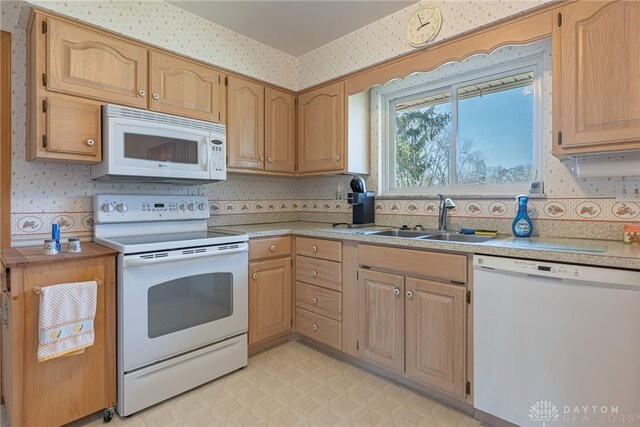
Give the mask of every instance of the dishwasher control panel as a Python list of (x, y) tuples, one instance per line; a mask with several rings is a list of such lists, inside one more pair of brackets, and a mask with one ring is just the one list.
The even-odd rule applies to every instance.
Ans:
[(480, 255), (474, 255), (474, 269), (493, 270), (497, 272), (523, 274), (559, 280), (573, 280), (603, 284), (615, 285), (640, 289), (639, 272), (610, 268), (586, 266), (517, 258), (508, 258)]

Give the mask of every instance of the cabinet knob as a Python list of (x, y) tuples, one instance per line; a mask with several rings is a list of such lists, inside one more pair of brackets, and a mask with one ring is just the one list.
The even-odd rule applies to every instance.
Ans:
[(312, 298), (312, 302), (313, 304), (317, 304), (318, 301), (317, 298), (313, 297), (315, 298)]
[(342, 156), (338, 155), (336, 157), (336, 161), (340, 161), (341, 157)]
[(270, 248), (271, 251), (274, 252), (275, 252), (276, 248), (275, 244), (274, 246), (273, 244)]
[(270, 156), (269, 158), (268, 156), (267, 161), (271, 163), (273, 160)]
[(312, 327), (312, 328), (315, 332), (318, 328), (318, 325), (317, 324), (313, 324)]
[(257, 279), (258, 277), (257, 273), (254, 273), (252, 276), (253, 279)]
[(399, 288), (395, 288), (394, 290), (394, 294), (397, 295), (401, 294), (400, 293), (400, 292)]
[(142, 97), (145, 96), (146, 93), (145, 90), (139, 90), (138, 94)]
[(313, 252), (317, 252), (317, 247), (315, 246), (313, 246), (312, 249)]
[(312, 276), (315, 277), (317, 276), (317, 271), (313, 270), (315, 271), (312, 271)]
[(264, 162), (265, 159), (264, 156), (262, 156), (258, 159), (262, 162)]
[(94, 146), (95, 142), (93, 139), (88, 139), (86, 142), (87, 145), (90, 146)]
[(413, 296), (413, 295), (412, 291), (408, 291), (407, 290), (406, 295), (410, 300)]
[(159, 94), (155, 93), (154, 92), (153, 97), (156, 101), (157, 100), (160, 98)]

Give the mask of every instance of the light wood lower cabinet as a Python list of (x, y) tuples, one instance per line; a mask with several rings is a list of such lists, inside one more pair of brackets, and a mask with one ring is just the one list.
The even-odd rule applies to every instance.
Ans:
[[(115, 278), (115, 252), (92, 243), (82, 243), (83, 251), (79, 254), (62, 253), (53, 257), (41, 254), (41, 247), (3, 249), (1, 255), (3, 266), (8, 271), (2, 276), (3, 306), (2, 341), (3, 356), (2, 363), (3, 393), (11, 426), (59, 426), (115, 405), (116, 401)], [(37, 360), (40, 297), (36, 294), (36, 289), (55, 284), (95, 280), (99, 280), (94, 328), (95, 335), (94, 344), (79, 354), (56, 358), (43, 362)]]
[[(250, 241), (250, 258), (255, 259), (257, 255), (266, 258), (256, 261), (251, 261), (249, 265), (249, 346), (263, 343), (291, 332), (292, 328), (292, 258), (290, 257), (291, 243), (291, 237), (259, 239)], [(268, 248), (269, 252), (265, 252), (264, 248)], [(268, 259), (275, 257), (280, 258)], [(273, 251), (269, 250), (273, 247)]]
[(359, 347), (360, 357), (400, 373), (404, 371), (404, 276), (360, 269), (358, 275), (360, 296)]
[(466, 289), (461, 286), (450, 285), (408, 277), (406, 281), (406, 322), (405, 326), (406, 352), (405, 356), (407, 376), (416, 381), (434, 386), (464, 400), (465, 395), (466, 327)]
[[(449, 283), (409, 276), (424, 271), (424, 265), (437, 260), (449, 259), (441, 256), (467, 258), (462, 255), (437, 253), (426, 251), (418, 251), (359, 244), (359, 263), (368, 267), (357, 270), (359, 296), (357, 309), (359, 314), (357, 352), (359, 357), (400, 374), (413, 381), (441, 391), (461, 400), (465, 400), (468, 393), (467, 349), (468, 335), (467, 328), (468, 304), (466, 283), (458, 283), (456, 279), (463, 277), (467, 280), (466, 264), (462, 262), (459, 266), (462, 270), (448, 272), (434, 262), (434, 277), (450, 277)], [(375, 269), (391, 269), (398, 265), (405, 266), (408, 253), (416, 263), (422, 258), (422, 263), (413, 267), (407, 265), (408, 271), (401, 270), (388, 272), (375, 271)], [(355, 309), (345, 306), (345, 311)], [(384, 254), (385, 262), (380, 261)]]

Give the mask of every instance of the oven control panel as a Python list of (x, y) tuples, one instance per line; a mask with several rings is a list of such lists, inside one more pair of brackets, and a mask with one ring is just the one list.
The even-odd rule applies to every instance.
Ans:
[(210, 217), (208, 199), (204, 196), (144, 195), (95, 195), (94, 200), (94, 220), (96, 224), (127, 222), (200, 219), (206, 219)]

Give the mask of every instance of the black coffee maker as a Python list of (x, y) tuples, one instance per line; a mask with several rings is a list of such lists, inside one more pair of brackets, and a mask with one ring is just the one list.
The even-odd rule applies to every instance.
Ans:
[(352, 222), (349, 226), (349, 228), (357, 228), (370, 226), (374, 226), (375, 192), (367, 192), (364, 180), (362, 177), (356, 175), (349, 184), (353, 192), (348, 194), (348, 203), (352, 205)]

